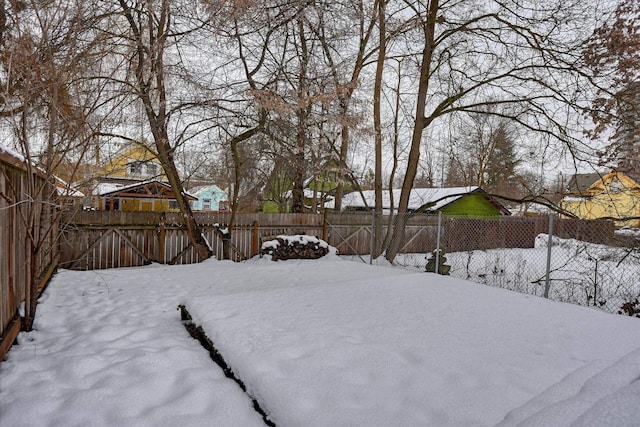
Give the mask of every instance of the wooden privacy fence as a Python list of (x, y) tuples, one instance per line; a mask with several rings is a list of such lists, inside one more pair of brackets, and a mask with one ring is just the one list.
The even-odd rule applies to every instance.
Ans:
[[(147, 265), (152, 262), (172, 264), (188, 264), (200, 261), (192, 247), (180, 213), (96, 211), (83, 211), (66, 217), (62, 222), (60, 242), (61, 254), (60, 265), (65, 268), (83, 270)], [(296, 214), (237, 214), (229, 243), (230, 258), (235, 261), (247, 259), (258, 254), (263, 240), (281, 234), (307, 234), (319, 237), (338, 249), (341, 255), (358, 255), (369, 254), (372, 242), (372, 215), (367, 213)], [(405, 235), (410, 236), (402, 248), (402, 252), (425, 252), (435, 239), (437, 219), (433, 217), (419, 216), (408, 221)], [(216, 258), (223, 259), (223, 237), (231, 214), (195, 212), (195, 217)]]
[[(154, 262), (173, 264), (188, 264), (201, 261), (190, 243), (189, 237), (180, 213), (89, 211), (85, 211), (65, 218), (61, 230), (60, 246), (62, 255), (60, 265), (65, 268), (82, 270), (145, 265)], [(282, 234), (308, 234), (323, 237), (326, 229), (323, 215), (305, 214), (259, 214), (236, 214), (234, 229), (228, 242), (230, 258), (236, 261), (247, 259), (259, 253), (261, 243), (264, 237)], [(204, 213), (196, 212), (195, 217), (216, 258), (224, 259), (223, 239), (231, 216), (225, 213)]]
[[(29, 168), (21, 158), (6, 151), (0, 145), (0, 361), (14, 341), (21, 327), (30, 328), (34, 317), (37, 299), (55, 268), (58, 257), (58, 246), (56, 241), (58, 216), (54, 187), (49, 183), (45, 174), (36, 168)], [(23, 317), (20, 316), (19, 307), (24, 304)]]

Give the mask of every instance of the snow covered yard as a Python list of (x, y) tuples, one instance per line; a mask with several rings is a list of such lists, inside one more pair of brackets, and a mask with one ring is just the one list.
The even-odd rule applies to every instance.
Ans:
[(322, 259), (272, 262), (266, 258), (240, 263), (209, 261), (199, 265), (161, 266), (81, 272), (61, 271), (42, 298), (34, 332), (19, 335), (20, 342), (0, 365), (0, 418), (3, 426), (167, 425), (248, 426), (265, 424), (251, 406), (251, 399), (214, 364), (198, 342), (190, 338), (180, 321), (178, 306), (183, 303), (276, 426), (464, 426), (513, 425), (520, 421), (534, 425), (610, 425), (636, 425), (640, 410), (640, 320), (467, 282), (454, 278), (363, 264), (328, 256)]
[[(549, 298), (553, 300), (588, 306), (596, 306), (605, 311), (612, 313), (621, 312), (622, 305), (633, 301), (640, 296), (640, 266), (638, 249), (602, 245), (576, 240), (553, 237), (550, 265), (550, 289)], [(446, 264), (451, 266), (450, 275), (459, 278), (528, 294), (543, 296), (545, 287), (548, 235), (540, 234), (535, 240), (533, 248), (493, 249), (446, 253)], [(396, 261), (397, 265), (413, 271), (424, 271), (426, 263), (425, 254), (420, 253), (398, 254)], [(373, 262), (379, 264), (389, 264), (381, 257)]]

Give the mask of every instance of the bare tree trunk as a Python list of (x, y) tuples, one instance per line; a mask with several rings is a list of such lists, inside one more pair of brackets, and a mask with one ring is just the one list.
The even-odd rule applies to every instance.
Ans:
[(174, 193), (179, 208), (183, 216), (191, 244), (201, 260), (209, 259), (213, 254), (202, 233), (195, 219), (188, 201), (185, 196), (182, 183), (172, 155), (172, 149), (169, 144), (166, 129), (160, 128), (158, 133), (158, 137), (154, 134), (154, 138), (158, 153), (158, 157)]
[[(340, 212), (342, 209), (342, 201), (344, 193), (345, 182), (347, 178), (347, 167), (346, 160), (348, 152), (349, 142), (349, 129), (348, 125), (343, 125), (341, 131), (341, 142), (339, 156), (339, 162), (338, 181), (335, 193), (335, 202), (334, 207), (335, 211)], [(345, 115), (348, 110), (348, 107), (345, 106), (342, 110)]]
[[(395, 200), (393, 190), (394, 182), (398, 167), (399, 159), (399, 143), (400, 135), (399, 128), (401, 97), (401, 86), (402, 82), (401, 69), (402, 66), (401, 61), (398, 61), (398, 77), (397, 84), (395, 88), (395, 110), (393, 114), (393, 147), (392, 165), (388, 181), (389, 197), (389, 203), (390, 207), (395, 207)], [(381, 241), (382, 248), (387, 248), (392, 237), (393, 230), (394, 216), (390, 214), (387, 221), (387, 226), (383, 241)], [(380, 219), (380, 223), (382, 223), (382, 219)]]
[(382, 252), (382, 228), (381, 224), (382, 218), (382, 190), (382, 135), (381, 112), (381, 103), (382, 83), (386, 51), (386, 0), (379, 0), (378, 5), (379, 41), (379, 48), (375, 75), (374, 92), (373, 112), (375, 143), (375, 166), (374, 189), (375, 190), (374, 245), (371, 249), (373, 258), (377, 258)]
[(403, 242), (403, 236), (407, 218), (408, 206), (410, 194), (417, 171), (420, 155), (420, 148), (423, 131), (428, 124), (425, 113), (426, 109), (426, 100), (429, 87), (429, 77), (434, 46), (434, 37), (439, 4), (438, 0), (430, 0), (427, 19), (422, 23), (425, 42), (421, 58), (419, 84), (416, 105), (415, 121), (412, 135), (409, 155), (397, 212), (398, 217), (394, 227), (392, 238), (386, 252), (386, 259), (392, 263)]
[(242, 176), (241, 167), (242, 169), (242, 159), (240, 155), (239, 148), (240, 143), (249, 139), (260, 131), (266, 120), (266, 114), (261, 113), (261, 118), (259, 123), (256, 127), (239, 134), (230, 141), (231, 150), (234, 168), (233, 175), (233, 183), (231, 191), (231, 196), (230, 205), (231, 215), (228, 225), (228, 232), (221, 236), (223, 244), (223, 259), (231, 259), (231, 237), (235, 223), (235, 219), (237, 211), (238, 205), (239, 194)]
[(305, 162), (305, 151), (307, 147), (308, 131), (307, 127), (310, 113), (309, 99), (309, 91), (307, 77), (307, 70), (309, 59), (309, 54), (305, 32), (304, 23), (301, 15), (297, 19), (298, 34), (300, 43), (300, 69), (298, 79), (298, 89), (297, 93), (298, 105), (296, 111), (297, 125), (296, 140), (296, 145), (294, 155), (294, 168), (291, 211), (295, 213), (304, 213), (304, 182), (305, 178), (304, 174), (306, 169)]

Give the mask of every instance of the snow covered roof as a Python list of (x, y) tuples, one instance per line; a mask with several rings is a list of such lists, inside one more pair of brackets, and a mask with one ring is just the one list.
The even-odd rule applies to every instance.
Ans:
[[(96, 186), (96, 190), (94, 192), (96, 195), (103, 196), (111, 194), (116, 192), (120, 192), (150, 184), (155, 184), (166, 188), (172, 191), (171, 185), (157, 180), (147, 180), (126, 185), (122, 185), (111, 183), (101, 183)], [(195, 199), (197, 198), (190, 193), (184, 192), (188, 199)]]
[(576, 174), (572, 175), (567, 185), (567, 191), (572, 192), (583, 192), (588, 190), (591, 186), (602, 178), (607, 172), (597, 172), (595, 173), (586, 173)]
[(70, 184), (66, 182), (59, 177), (55, 176), (56, 181), (56, 185), (59, 195), (67, 197), (84, 197), (85, 195)]
[[(408, 209), (413, 210), (417, 209), (430, 202), (436, 202), (428, 210), (436, 211), (467, 194), (480, 190), (479, 186), (467, 186), (465, 187), (429, 188), (414, 188), (411, 190)], [(362, 192), (354, 192), (344, 195), (342, 202), (343, 208), (364, 208), (365, 206), (372, 207), (375, 205), (375, 190), (367, 190)], [(391, 209), (391, 200), (389, 190), (384, 190), (382, 197), (383, 199), (382, 204), (383, 209)], [(400, 198), (401, 189), (392, 189), (394, 206), (397, 206)], [(331, 209), (335, 206), (334, 202), (330, 201), (324, 206)]]
[(563, 197), (562, 201), (565, 202), (584, 202), (589, 200), (589, 198), (587, 197), (583, 197), (568, 195), (570, 196), (567, 196)]
[(101, 183), (97, 184), (94, 190), (94, 194), (99, 195), (104, 195), (102, 194), (110, 193), (124, 187), (124, 185), (120, 184), (112, 183), (108, 183), (104, 182), (106, 183)]
[[(303, 197), (308, 199), (312, 199), (314, 196), (314, 190), (308, 188), (304, 188), (303, 191)], [(320, 191), (315, 191), (315, 195), (319, 198), (319, 197), (324, 196), (328, 201), (329, 199), (333, 200), (332, 196), (329, 195)], [(283, 196), (287, 198), (291, 198), (293, 194), (293, 190), (289, 190), (284, 193), (283, 192)]]
[(167, 185), (157, 180), (145, 180), (147, 181), (142, 181), (130, 184), (124, 185), (117, 184), (111, 183), (102, 183), (98, 184), (102, 191), (96, 193), (99, 195), (105, 195), (117, 191), (125, 190), (137, 187), (141, 185), (145, 185), (151, 183), (158, 183), (162, 185)]
[(210, 184), (208, 185), (203, 185), (195, 187), (189, 189), (189, 194), (194, 195), (192, 196), (198, 197), (203, 194), (209, 192), (213, 191), (214, 192), (224, 192), (221, 188), (214, 184)]

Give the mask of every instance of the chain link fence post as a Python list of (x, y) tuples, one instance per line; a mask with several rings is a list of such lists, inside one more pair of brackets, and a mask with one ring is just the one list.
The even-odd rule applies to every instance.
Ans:
[(548, 240), (547, 247), (546, 274), (545, 272), (545, 284), (544, 297), (547, 298), (549, 297), (550, 283), (551, 261), (553, 238), (553, 221), (554, 217), (553, 214), (549, 214)]
[[(563, 302), (595, 307), (608, 312), (640, 317), (640, 225), (624, 226), (608, 220), (584, 220), (562, 217), (549, 213), (492, 217), (466, 216), (428, 215), (410, 213), (401, 221), (398, 217), (372, 212), (360, 215), (357, 224), (349, 226), (341, 237), (347, 255), (366, 263), (366, 250), (369, 250), (369, 264), (385, 264), (389, 262), (398, 267), (421, 271), (442, 273), (446, 270), (453, 277)], [(380, 248), (375, 246), (384, 244), (383, 251), (392, 243), (390, 234), (398, 223), (404, 228), (392, 238), (397, 238), (393, 260), (374, 258)]]
[(436, 242), (435, 265), (435, 274), (439, 274), (440, 258), (441, 229), (442, 223), (442, 213), (440, 210), (438, 213), (437, 231)]

